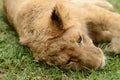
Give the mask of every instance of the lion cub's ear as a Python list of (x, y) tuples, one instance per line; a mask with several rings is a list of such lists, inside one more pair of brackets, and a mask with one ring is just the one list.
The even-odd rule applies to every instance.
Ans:
[(52, 13), (51, 18), (55, 25), (56, 24), (59, 28), (63, 29), (63, 28), (62, 25), (63, 27), (62, 19), (60, 17), (58, 12), (56, 8), (54, 8)]
[(69, 1), (61, 0), (57, 0), (56, 8), (55, 8), (57, 15), (59, 18), (62, 25), (62, 29), (66, 30), (70, 28), (72, 24), (73, 25), (75, 21), (76, 23), (76, 19), (75, 16), (77, 15), (73, 14), (73, 12), (70, 8), (69, 9), (70, 5), (68, 5)]
[(55, 10), (55, 7), (52, 13), (51, 19), (54, 21), (59, 22), (61, 22), (60, 16), (59, 18), (56, 8)]

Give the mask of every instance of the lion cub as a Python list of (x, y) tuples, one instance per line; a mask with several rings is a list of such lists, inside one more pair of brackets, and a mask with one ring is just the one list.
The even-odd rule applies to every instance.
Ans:
[(97, 69), (103, 67), (105, 64), (105, 58), (103, 53), (101, 49), (97, 47), (93, 44), (93, 41), (97, 42), (104, 41), (111, 41), (109, 45), (106, 47), (107, 51), (119, 53), (120, 51), (120, 34), (119, 36), (120, 30), (120, 16), (118, 13), (112, 12), (113, 8), (111, 4), (104, 0), (52, 0), (3, 0), (3, 14), (10, 24), (14, 27), (18, 34), (19, 35), (20, 43), (29, 47), (33, 53), (36, 60), (42, 60), (46, 62), (47, 64), (51, 65), (55, 65), (60, 67), (66, 69), (76, 68), (80, 70), (84, 70)]

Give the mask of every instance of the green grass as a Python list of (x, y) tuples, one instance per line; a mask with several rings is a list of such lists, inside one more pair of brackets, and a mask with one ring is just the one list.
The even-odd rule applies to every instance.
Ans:
[[(0, 0), (0, 80), (120, 80), (120, 55), (112, 54), (105, 52), (104, 48), (106, 44), (106, 43), (99, 44), (98, 46), (103, 49), (103, 51), (105, 54), (107, 58), (106, 63), (106, 65), (102, 70), (92, 71), (92, 73), (88, 75), (86, 73), (75, 70), (76, 71), (68, 70), (68, 71), (60, 69), (57, 67), (51, 67), (47, 65), (43, 62), (39, 62), (35, 61), (33, 57), (31, 52), (30, 52), (29, 48), (23, 46), (19, 44), (18, 39), (17, 33), (9, 26), (3, 18), (2, 14), (1, 9), (2, 0)], [(120, 0), (108, 0), (115, 6), (116, 10), (116, 11), (120, 12)]]

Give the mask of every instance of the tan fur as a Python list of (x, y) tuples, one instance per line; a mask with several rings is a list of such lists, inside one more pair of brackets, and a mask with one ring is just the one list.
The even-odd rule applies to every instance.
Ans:
[(93, 43), (92, 40), (97, 42), (102, 41), (111, 41), (110, 45), (107, 48), (108, 51), (120, 52), (120, 42), (119, 44), (120, 38), (119, 32), (120, 30), (120, 15), (114, 12), (112, 12), (113, 8), (111, 4), (104, 0), (51, 0), (4, 0), (3, 3), (3, 14), (9, 22), (12, 26), (13, 25), (17, 32), (19, 36), (20, 42), (21, 44), (29, 46), (32, 51), (33, 51), (35, 59), (38, 60), (42, 60), (46, 61), (47, 64), (52, 65), (56, 65), (61, 67), (65, 69), (76, 68), (82, 70), (87, 68), (92, 69), (96, 69), (104, 65), (104, 56), (101, 49), (96, 47)]

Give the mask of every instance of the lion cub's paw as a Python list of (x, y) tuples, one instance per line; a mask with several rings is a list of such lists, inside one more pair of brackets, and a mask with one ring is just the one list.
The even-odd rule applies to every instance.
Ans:
[(112, 43), (109, 43), (106, 47), (106, 51), (109, 52), (115, 52), (116, 54), (120, 54), (120, 47), (117, 46), (119, 45), (113, 46)]

